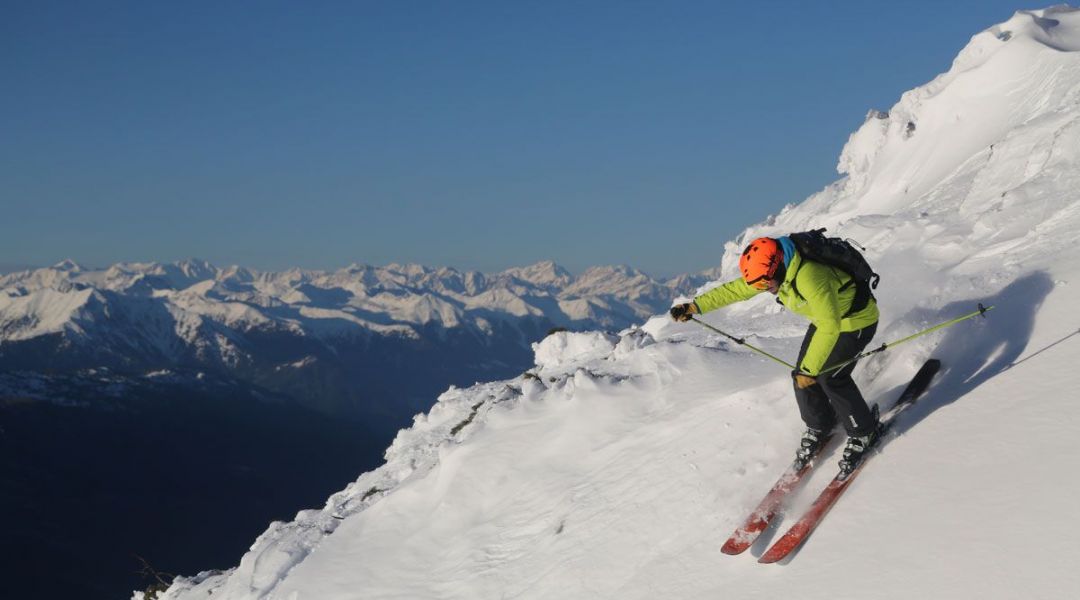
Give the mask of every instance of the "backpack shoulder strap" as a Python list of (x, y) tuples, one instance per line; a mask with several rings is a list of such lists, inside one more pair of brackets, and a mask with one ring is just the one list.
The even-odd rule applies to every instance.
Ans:
[(802, 256), (799, 264), (791, 280), (791, 286), (794, 293), (801, 299), (805, 301), (805, 297), (798, 291), (797, 280), (803, 266), (807, 260), (805, 256)]

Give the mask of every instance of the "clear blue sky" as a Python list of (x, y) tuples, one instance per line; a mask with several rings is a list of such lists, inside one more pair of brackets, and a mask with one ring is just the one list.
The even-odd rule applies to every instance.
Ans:
[(69, 257), (91, 265), (193, 257), (260, 268), (336, 268), (351, 263), (417, 262), (489, 271), (550, 258), (575, 271), (592, 264), (626, 263), (660, 275), (715, 266), (725, 241), (749, 225), (837, 180), (835, 165), (843, 144), (871, 108), (888, 109), (905, 91), (943, 72), (972, 35), (1027, 6), (991, 0), (967, 2), (341, 2), (5, 2), (0, 21), (0, 264), (50, 264)]

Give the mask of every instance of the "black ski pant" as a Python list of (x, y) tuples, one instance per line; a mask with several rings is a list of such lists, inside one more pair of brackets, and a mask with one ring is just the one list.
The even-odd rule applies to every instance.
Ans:
[[(852, 363), (841, 369), (820, 375), (816, 378), (817, 384), (801, 389), (795, 384), (795, 394), (802, 418), (808, 427), (820, 430), (831, 431), (839, 419), (849, 436), (863, 436), (871, 434), (876, 429), (876, 422), (852, 376), (856, 363)], [(851, 359), (863, 351), (876, 333), (877, 323), (859, 330), (841, 334), (825, 363), (826, 368)], [(810, 325), (802, 344), (797, 363), (801, 364), (816, 330), (815, 325)]]

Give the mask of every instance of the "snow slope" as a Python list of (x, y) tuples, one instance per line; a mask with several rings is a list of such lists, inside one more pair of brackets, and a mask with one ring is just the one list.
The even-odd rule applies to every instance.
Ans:
[[(1077, 501), (1080, 485), (1072, 481), (1080, 403), (1071, 374), (1080, 356), (1080, 239), (1080, 10), (1060, 7), (1024, 12), (973, 37), (948, 72), (905, 95), (887, 114), (874, 111), (845, 147), (839, 166), (845, 178), (729, 242), (721, 270), (733, 278), (738, 254), (747, 238), (821, 226), (860, 242), (883, 279), (878, 292), (883, 318), (877, 341), (895, 340), (985, 304), (997, 307), (989, 315), (907, 343), (863, 362), (855, 374), (868, 398), (888, 405), (925, 357), (940, 357), (946, 368), (806, 545), (780, 567), (756, 564), (774, 530), (743, 556), (725, 557), (719, 547), (791, 459), (800, 427), (786, 371), (697, 327), (659, 316), (618, 336), (559, 333), (536, 345), (537, 367), (525, 378), (449, 390), (387, 449), (387, 463), (330, 498), (323, 510), (302, 511), (292, 523), (274, 523), (234, 569), (178, 579), (163, 598), (319, 600), (357, 599), (598, 598), (1080, 598)], [(795, 357), (805, 324), (765, 297), (707, 315), (707, 321), (784, 357)], [(807, 486), (818, 490), (832, 474), (833, 453)], [(805, 492), (795, 501), (796, 514), (813, 495)]]

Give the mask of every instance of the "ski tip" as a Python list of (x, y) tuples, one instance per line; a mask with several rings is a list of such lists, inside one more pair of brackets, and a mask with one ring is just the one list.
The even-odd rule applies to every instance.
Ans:
[(788, 552), (782, 552), (774, 551), (777, 548), (775, 546), (771, 548), (758, 559), (758, 563), (763, 564), (774, 564), (785, 558)]
[(916, 375), (914, 381), (920, 381), (924, 389), (929, 386), (934, 377), (938, 374), (942, 366), (941, 360), (935, 358), (931, 358), (927, 359)]
[(721, 552), (728, 555), (738, 555), (748, 549), (751, 544), (750, 542), (737, 539), (734, 536), (725, 543), (721, 549)]
[(805, 528), (799, 529), (800, 524), (797, 523), (794, 527), (772, 545), (757, 561), (762, 564), (771, 564), (779, 562), (787, 557), (802, 544), (808, 532)]

